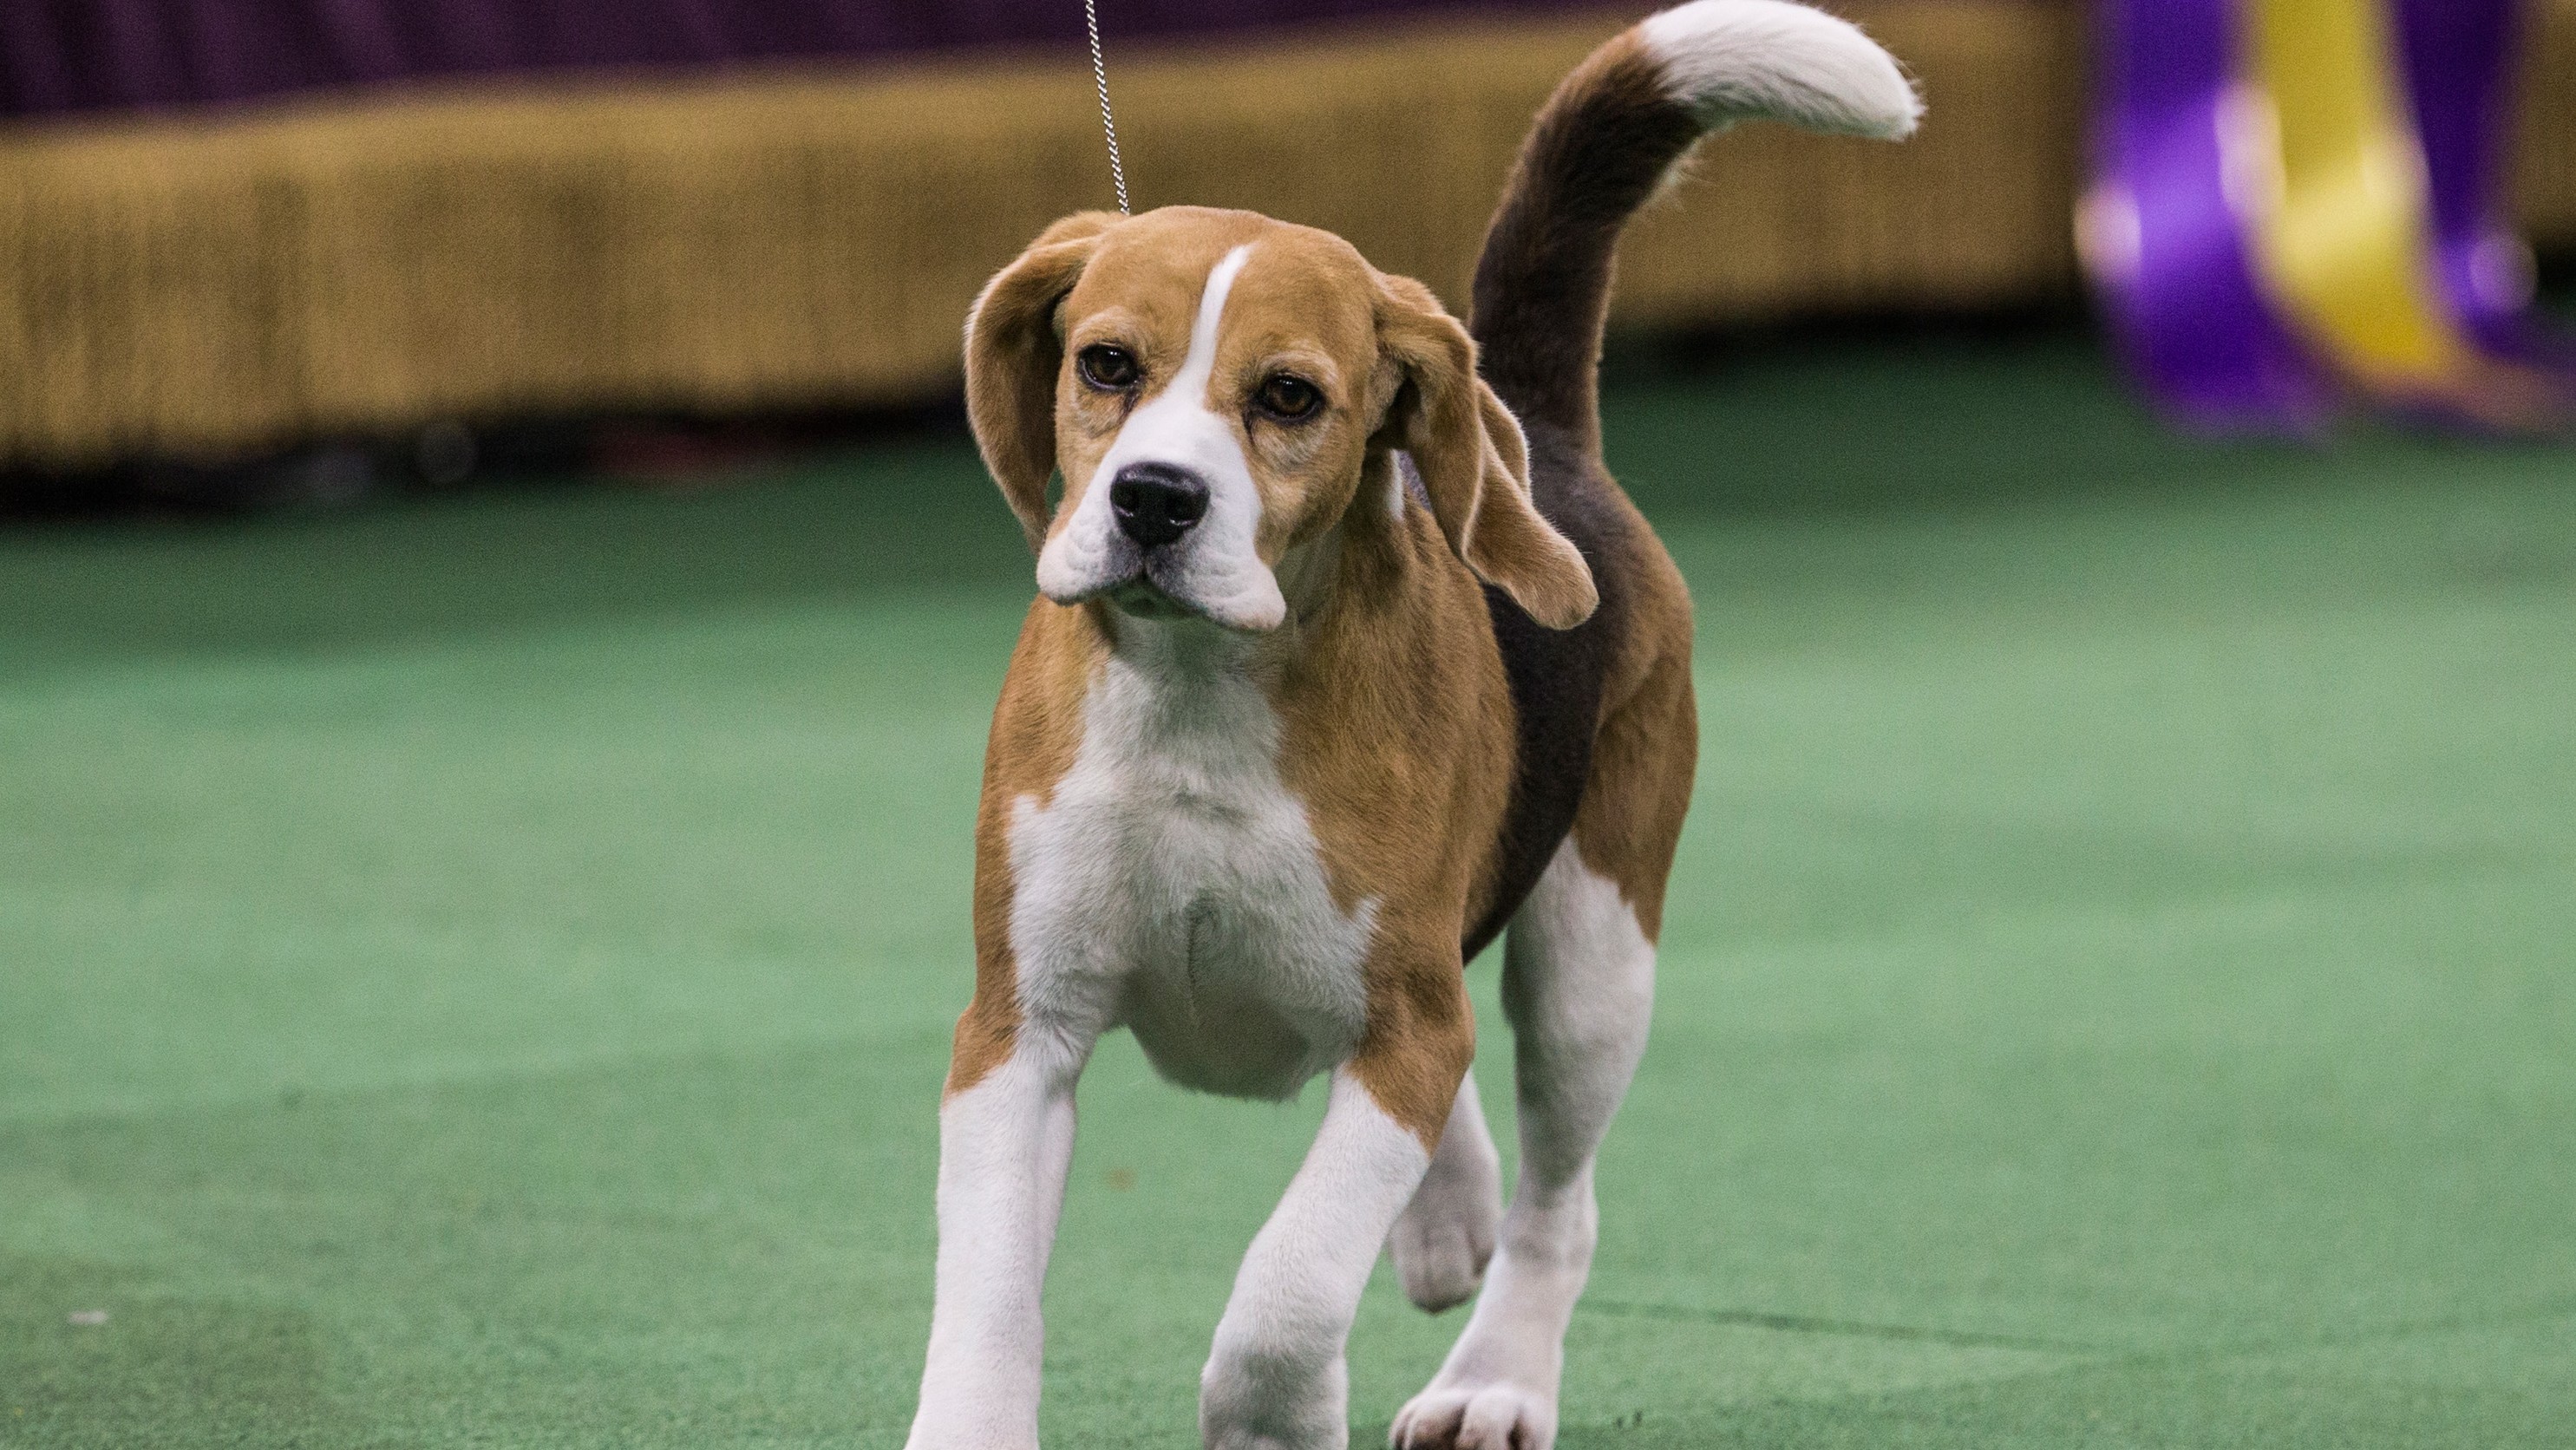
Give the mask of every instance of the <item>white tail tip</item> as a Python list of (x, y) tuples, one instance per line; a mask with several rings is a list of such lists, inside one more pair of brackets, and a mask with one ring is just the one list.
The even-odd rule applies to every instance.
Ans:
[(1789, 0), (1696, 0), (1651, 16), (1637, 27), (1643, 44), (1664, 67), (1673, 99), (1690, 108), (1712, 129), (1749, 119), (1776, 119), (1817, 131), (1894, 140), (1912, 134), (1923, 112), (1920, 99), (1892, 57), (1851, 23)]

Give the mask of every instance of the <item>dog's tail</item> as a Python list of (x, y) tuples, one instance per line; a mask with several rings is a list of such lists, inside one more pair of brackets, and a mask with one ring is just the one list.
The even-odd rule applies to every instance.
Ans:
[(1912, 133), (1922, 108), (1910, 84), (1889, 55), (1848, 22), (1785, 0), (1697, 0), (1651, 16), (1603, 45), (1559, 84), (1530, 131), (1483, 246), (1474, 282), (1472, 324), (1487, 381), (1523, 421), (1554, 425), (1598, 457), (1596, 376), (1616, 242), (1626, 223), (1700, 137), (1743, 120), (1775, 118), (1818, 131), (1897, 139)]

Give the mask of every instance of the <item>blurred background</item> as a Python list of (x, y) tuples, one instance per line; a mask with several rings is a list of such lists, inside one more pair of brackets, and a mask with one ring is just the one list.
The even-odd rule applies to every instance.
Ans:
[[(0, 10), (0, 1446), (894, 1445), (908, 1419), (928, 1319), (936, 1094), (969, 975), (966, 897), (983, 730), (1031, 583), (1029, 557), (976, 460), (956, 398), (959, 325), (976, 287), (1057, 215), (1112, 202), (1078, 0), (857, 4), (839, 0), (12, 0)], [(1657, 1038), (1602, 1163), (1603, 1247), (1571, 1340), (1563, 1445), (2576, 1446), (2576, 364), (2576, 2), (2554, 0), (1837, 0), (1919, 78), (1929, 117), (1901, 147), (1752, 129), (1712, 142), (1624, 245), (1604, 400), (1609, 456), (1698, 596), (1702, 772), (1667, 917)], [(1236, 205), (1331, 229), (1460, 306), (1482, 225), (1539, 99), (1588, 50), (1645, 11), (1459, 0), (1102, 1), (1111, 88), (1135, 203)], [(1050, 1296), (1050, 1444), (1191, 1445), (1197, 1368), (1240, 1256), (1321, 1111), (1185, 1098), (1118, 1040), (1095, 1061)], [(1354, 1443), (1371, 1443), (1456, 1333), (1373, 1284), (1353, 1347)], [(1477, 1066), (1508, 1157), (1509, 1051), (1493, 1030)]]

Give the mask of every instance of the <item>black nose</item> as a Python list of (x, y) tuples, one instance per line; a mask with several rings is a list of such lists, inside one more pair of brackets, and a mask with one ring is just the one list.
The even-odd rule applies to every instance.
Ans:
[(1149, 548), (1171, 543), (1200, 521), (1206, 512), (1209, 496), (1207, 485), (1185, 470), (1161, 463), (1139, 463), (1123, 466), (1112, 482), (1109, 499), (1120, 531), (1141, 546)]

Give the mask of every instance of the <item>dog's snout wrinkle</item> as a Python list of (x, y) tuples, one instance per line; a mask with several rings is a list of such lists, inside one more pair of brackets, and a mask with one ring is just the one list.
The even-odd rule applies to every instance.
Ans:
[(1119, 531), (1142, 547), (1153, 548), (1177, 541), (1206, 515), (1211, 494), (1206, 482), (1190, 471), (1165, 463), (1143, 462), (1122, 467), (1111, 484), (1110, 501)]

